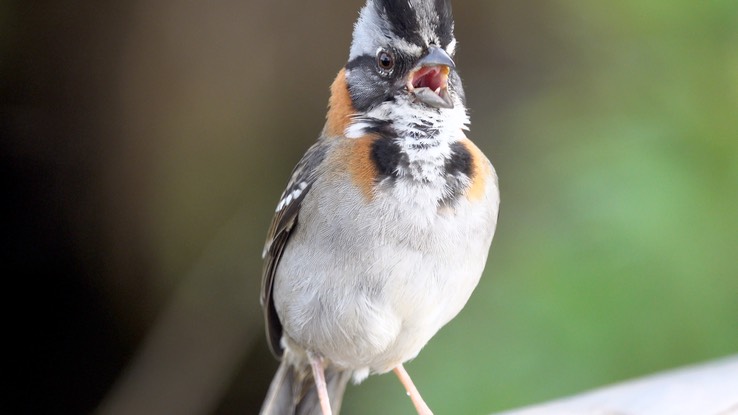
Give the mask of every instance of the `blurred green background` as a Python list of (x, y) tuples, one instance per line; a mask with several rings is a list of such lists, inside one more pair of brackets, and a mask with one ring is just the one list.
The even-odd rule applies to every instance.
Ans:
[[(18, 2), (0, 3), (2, 176), (8, 193), (3, 207), (6, 294), (25, 300), (4, 313), (12, 338), (2, 371), (13, 386), (3, 394), (1, 413), (256, 414), (277, 363), (266, 350), (258, 301), (262, 245), (273, 209), (294, 164), (321, 130), (331, 80), (347, 58), (352, 26), (363, 1), (160, 1), (102, 2), (89, 0)], [(499, 225), (484, 278), (464, 311), (433, 339), (408, 369), (435, 414), (485, 414), (580, 392), (601, 385), (738, 352), (738, 4), (735, 0), (590, 2), (577, 0), (511, 2), (455, 0), (457, 58), (471, 110), (471, 137), (495, 164), (500, 177), (502, 201)], [(349, 388), (343, 409), (346, 414), (414, 413), (401, 385), (391, 374)]]

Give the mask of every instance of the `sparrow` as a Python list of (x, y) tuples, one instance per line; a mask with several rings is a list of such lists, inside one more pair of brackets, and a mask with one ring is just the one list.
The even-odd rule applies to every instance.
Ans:
[(481, 277), (496, 226), (500, 199), (497, 176), (489, 160), (465, 134), (469, 124), (462, 84), (453, 59), (456, 47), (451, 6), (448, 0), (368, 0), (361, 10), (353, 32), (348, 62), (338, 73), (331, 87), (326, 123), (318, 139), (297, 164), (278, 203), (263, 252), (264, 261), (261, 297), (269, 347), (281, 362), (264, 401), (260, 414), (338, 414), (348, 380), (358, 383), (370, 375), (395, 371), (419, 414), (432, 414), (402, 364), (415, 357), (436, 332), (461, 311)]

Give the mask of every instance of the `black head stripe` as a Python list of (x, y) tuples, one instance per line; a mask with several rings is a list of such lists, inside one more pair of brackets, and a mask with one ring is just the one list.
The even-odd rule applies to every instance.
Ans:
[(453, 18), (450, 0), (375, 0), (374, 5), (378, 14), (388, 21), (391, 30), (394, 35), (416, 45), (423, 46), (426, 40), (423, 35), (431, 29), (440, 42), (442, 47), (448, 45), (453, 38)]
[(436, 11), (438, 14), (438, 25), (436, 29), (436, 33), (441, 41), (441, 46), (446, 47), (453, 39), (453, 34), (454, 24), (451, 4), (450, 0), (435, 0)]
[(423, 44), (423, 40), (420, 34), (420, 24), (416, 12), (412, 8), (408, 0), (380, 0), (375, 3), (378, 14), (386, 18), (390, 25), (391, 31), (397, 36), (417, 45)]

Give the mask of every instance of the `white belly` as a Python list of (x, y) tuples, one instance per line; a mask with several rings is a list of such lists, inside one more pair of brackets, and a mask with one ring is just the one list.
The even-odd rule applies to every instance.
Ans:
[(363, 195), (353, 187), (319, 194), (328, 196), (322, 199), (306, 197), (303, 211), (312, 213), (298, 217), (298, 224), (285, 251), (275, 278), (274, 299), (285, 333), (295, 345), (319, 353), (340, 367), (382, 373), (414, 357), (433, 335), (462, 309), (478, 282), (484, 267), (496, 222), (498, 202), (496, 184), (491, 182), (487, 197), (472, 203), (464, 198), (453, 208), (438, 208), (419, 194), (410, 198), (416, 202), (408, 206), (397, 203), (395, 191), (408, 191), (399, 186), (379, 194), (368, 205), (363, 202)]

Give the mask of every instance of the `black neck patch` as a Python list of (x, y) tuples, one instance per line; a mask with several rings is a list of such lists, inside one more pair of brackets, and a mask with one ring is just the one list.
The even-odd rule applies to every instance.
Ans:
[(446, 175), (446, 195), (440, 202), (441, 205), (448, 206), (453, 206), (458, 199), (462, 197), (474, 175), (473, 166), (473, 156), (465, 146), (459, 142), (451, 143), (451, 154), (445, 165)]
[[(439, 206), (452, 206), (463, 196), (474, 177), (474, 163), (473, 156), (461, 142), (455, 142), (450, 145), (451, 153), (444, 166), (446, 180), (444, 195), (438, 200)], [(381, 134), (371, 145), (371, 159), (377, 169), (377, 182), (388, 178), (394, 181), (399, 178), (398, 170), (407, 170), (409, 165), (408, 159), (395, 139), (390, 136)]]
[(473, 178), (473, 157), (467, 148), (460, 142), (455, 142), (450, 145), (451, 154), (445, 165), (446, 173), (450, 175), (457, 175), (460, 173), (470, 178)]
[(402, 163), (408, 164), (401, 148), (394, 139), (384, 135), (380, 135), (372, 144), (371, 151), (371, 157), (378, 171), (378, 175), (380, 180), (385, 177), (398, 178), (398, 166)]

